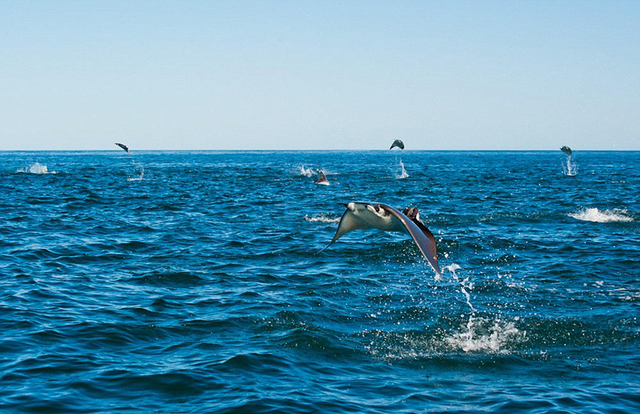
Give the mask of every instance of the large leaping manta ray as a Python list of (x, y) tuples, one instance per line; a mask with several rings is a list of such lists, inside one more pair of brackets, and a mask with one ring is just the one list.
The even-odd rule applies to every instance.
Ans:
[(351, 202), (345, 205), (346, 209), (341, 219), (337, 230), (332, 240), (322, 251), (327, 248), (345, 234), (354, 230), (375, 228), (383, 231), (402, 232), (410, 235), (427, 261), (436, 273), (438, 278), (442, 277), (436, 254), (436, 242), (433, 235), (419, 219), (419, 211), (415, 208), (407, 208), (402, 212), (388, 205), (379, 203)]

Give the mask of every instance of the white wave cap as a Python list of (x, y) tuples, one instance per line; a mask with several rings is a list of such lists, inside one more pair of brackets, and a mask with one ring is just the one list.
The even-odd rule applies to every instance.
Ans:
[(597, 208), (586, 208), (577, 212), (568, 214), (569, 216), (578, 220), (585, 221), (602, 223), (611, 222), (629, 222), (633, 221), (633, 218), (626, 215), (626, 210), (600, 210)]

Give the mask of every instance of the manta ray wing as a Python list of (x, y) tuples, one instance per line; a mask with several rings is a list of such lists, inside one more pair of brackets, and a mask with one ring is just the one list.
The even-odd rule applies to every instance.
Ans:
[(442, 277), (441, 272), (437, 259), (436, 242), (432, 233), (423, 225), (420, 227), (405, 215), (392, 207), (385, 204), (379, 204), (384, 210), (395, 217), (400, 221), (419, 248), (426, 260), (427, 260), (438, 276)]
[(370, 227), (356, 216), (352, 211), (347, 208), (343, 214), (339, 223), (339, 225), (333, 238), (319, 253), (323, 251), (336, 241), (341, 237), (347, 233), (359, 229), (366, 229)]

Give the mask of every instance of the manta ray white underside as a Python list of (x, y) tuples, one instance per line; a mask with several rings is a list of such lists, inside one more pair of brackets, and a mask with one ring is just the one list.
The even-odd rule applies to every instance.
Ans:
[(358, 229), (369, 229), (373, 228), (385, 231), (400, 232), (409, 234), (417, 245), (425, 258), (434, 270), (439, 278), (441, 275), (441, 271), (437, 260), (435, 239), (431, 232), (424, 226), (420, 227), (404, 214), (389, 205), (378, 203), (352, 202), (345, 205), (347, 208), (341, 219), (337, 230), (332, 240), (322, 251), (327, 248), (345, 234)]

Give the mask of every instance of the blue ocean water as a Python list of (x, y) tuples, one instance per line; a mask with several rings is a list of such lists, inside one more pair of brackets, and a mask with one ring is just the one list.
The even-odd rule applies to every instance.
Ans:
[[(240, 412), (252, 413), (527, 412), (626, 413), (640, 411), (640, 152), (576, 152), (569, 170), (561, 151), (535, 152), (133, 152), (0, 152), (0, 412), (58, 413), (145, 412), (167, 413)], [(397, 207), (416, 206), (436, 238), (444, 279), (439, 282), (408, 236), (371, 230), (349, 233), (322, 253), (316, 253), (331, 240), (344, 208), (340, 203), (352, 201), (383, 202)], [(312, 171), (324, 169), (331, 185), (315, 185)]]

